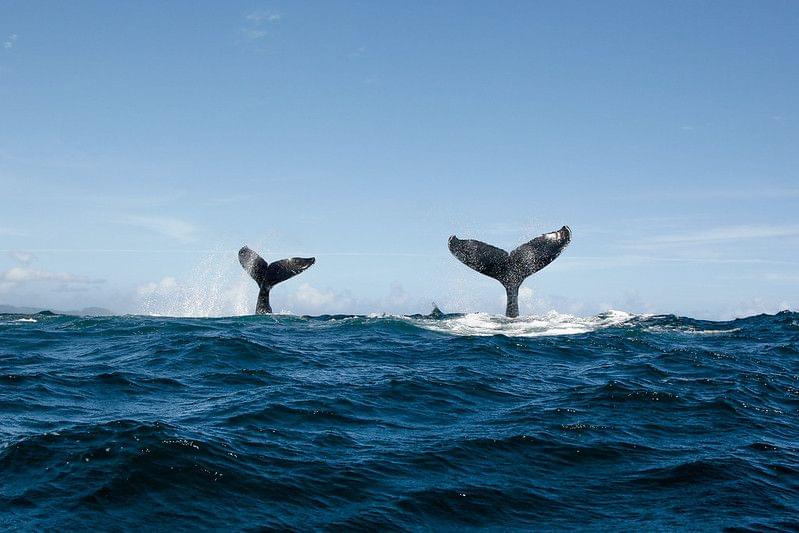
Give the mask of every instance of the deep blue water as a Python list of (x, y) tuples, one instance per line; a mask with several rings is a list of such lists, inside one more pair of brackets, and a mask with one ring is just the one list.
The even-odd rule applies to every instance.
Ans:
[(267, 528), (538, 529), (798, 529), (799, 517), (799, 314), (785, 312), (726, 322), (709, 322), (671, 316), (639, 317), (615, 313), (581, 320), (558, 315), (512, 321), (483, 315), (448, 316), (441, 320), (394, 317), (249, 317), (209, 319), (0, 315), (0, 529), (248, 529)]

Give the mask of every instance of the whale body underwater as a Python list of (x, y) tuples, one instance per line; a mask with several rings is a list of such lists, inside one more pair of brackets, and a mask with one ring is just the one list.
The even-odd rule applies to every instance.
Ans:
[[(504, 250), (481, 241), (469, 239), (463, 240), (452, 234), (448, 241), (448, 249), (460, 261), (477, 272), (497, 280), (504, 286), (507, 295), (506, 316), (512, 318), (518, 317), (518, 291), (524, 280), (553, 262), (571, 241), (571, 230), (567, 225), (558, 230), (543, 234), (521, 245), (509, 253)], [(314, 257), (305, 258), (297, 257), (283, 259), (268, 263), (254, 251), (244, 245), (238, 252), (239, 263), (259, 286), (256, 314), (271, 314), (270, 291), (274, 286), (295, 276), (306, 270), (316, 262)]]

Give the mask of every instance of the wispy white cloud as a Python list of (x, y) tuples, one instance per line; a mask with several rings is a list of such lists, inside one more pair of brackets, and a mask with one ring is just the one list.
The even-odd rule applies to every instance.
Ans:
[(360, 47), (359, 47), (347, 54), (348, 59), (356, 59), (361, 57), (365, 54), (366, 50), (366, 47), (362, 46)]
[(89, 282), (89, 279), (64, 272), (52, 272), (41, 270), (30, 269), (21, 267), (14, 267), (4, 272), (0, 278), (0, 280), (4, 282), (18, 283), (29, 282), (50, 281), (73, 282)]
[(650, 237), (646, 239), (646, 244), (650, 245), (693, 244), (701, 244), (730, 241), (737, 241), (753, 239), (787, 237), (799, 236), (799, 225), (735, 225), (704, 229), (687, 232)]
[(715, 257), (677, 256), (619, 255), (611, 255), (607, 256), (566, 256), (558, 259), (559, 268), (565, 270), (596, 270), (633, 267), (650, 264), (667, 263), (698, 264), (718, 265), (722, 264), (739, 265), (790, 265), (799, 266), (796, 262), (755, 258)]
[(250, 22), (257, 25), (267, 22), (274, 23), (282, 19), (282, 17), (279, 13), (261, 10), (257, 10), (249, 13), (245, 15), (245, 19)]
[(242, 33), (246, 39), (253, 40), (258, 40), (266, 36), (268, 32), (258, 29), (246, 28), (242, 30)]
[(10, 257), (19, 262), (25, 264), (30, 263), (36, 257), (32, 253), (24, 251), (18, 250), (12, 250), (8, 252)]
[(117, 220), (117, 223), (143, 228), (184, 243), (196, 241), (197, 227), (188, 221), (169, 217), (147, 216), (126, 216)]
[(772, 282), (781, 283), (791, 283), (791, 284), (799, 282), (799, 273), (793, 272), (760, 272), (741, 274), (732, 274), (719, 277), (722, 279), (736, 281), (741, 280), (751, 280)]
[(23, 236), (26, 235), (22, 232), (14, 228), (0, 226), (0, 235), (11, 236)]
[(245, 21), (245, 25), (241, 30), (243, 37), (249, 41), (258, 41), (266, 37), (268, 33), (265, 28), (269, 25), (274, 24), (280, 21), (282, 17), (279, 13), (261, 10), (257, 10), (246, 14), (244, 17)]
[(24, 284), (46, 282), (59, 283), (65, 286), (103, 284), (105, 280), (86, 277), (73, 274), (66, 272), (55, 272), (39, 269), (24, 267), (13, 267), (0, 274), (0, 292), (5, 292), (11, 289)]
[(244, 202), (247, 201), (251, 201), (251, 196), (243, 194), (235, 194), (227, 196), (217, 196), (206, 199), (203, 203), (203, 205), (212, 206), (220, 206)]
[(635, 192), (625, 193), (619, 198), (630, 199), (651, 199), (655, 198), (659, 200), (687, 200), (691, 201), (721, 199), (736, 200), (745, 200), (792, 199), (799, 198), (799, 187), (772, 187), (764, 186), (759, 188), (745, 187), (737, 187), (698, 189), (693, 189), (689, 187), (682, 187), (675, 190), (662, 190), (654, 189), (644, 192)]
[(799, 282), (799, 273), (787, 273), (770, 272), (763, 274), (763, 279), (768, 280), (766, 281), (785, 282), (795, 283)]
[(18, 39), (18, 35), (15, 33), (11, 33), (6, 39), (3, 43), (3, 47), (8, 50), (12, 49), (15, 46)]

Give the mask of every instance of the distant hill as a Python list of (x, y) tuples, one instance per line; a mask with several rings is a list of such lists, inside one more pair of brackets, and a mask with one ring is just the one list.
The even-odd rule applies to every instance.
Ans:
[(67, 311), (43, 308), (39, 307), (23, 307), (0, 304), (0, 314), (33, 314), (44, 311), (50, 311), (57, 314), (81, 316), (108, 316), (116, 314), (108, 309), (100, 307), (88, 307), (78, 310), (69, 310)]

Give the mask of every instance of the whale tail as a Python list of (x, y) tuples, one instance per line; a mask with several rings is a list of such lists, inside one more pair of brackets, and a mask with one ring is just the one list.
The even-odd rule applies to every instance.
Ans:
[(433, 304), (433, 308), (431, 312), (427, 315), (428, 318), (437, 319), (443, 318), (445, 315), (440, 309), (434, 301)]
[(268, 263), (255, 252), (245, 246), (238, 251), (239, 261), (244, 269), (255, 281), (260, 288), (256, 310), (256, 314), (267, 314), (272, 312), (269, 300), (269, 293), (272, 287), (302, 272), (315, 263), (315, 258), (301, 258), (297, 257), (284, 259)]
[(448, 247), (452, 254), (463, 263), (480, 273), (498, 280), (505, 287), (507, 295), (506, 317), (518, 317), (518, 290), (525, 279), (554, 261), (570, 241), (571, 232), (567, 225), (559, 230), (544, 234), (520, 246), (509, 253), (501, 249), (477, 240), (462, 240), (453, 235), (449, 238)]

